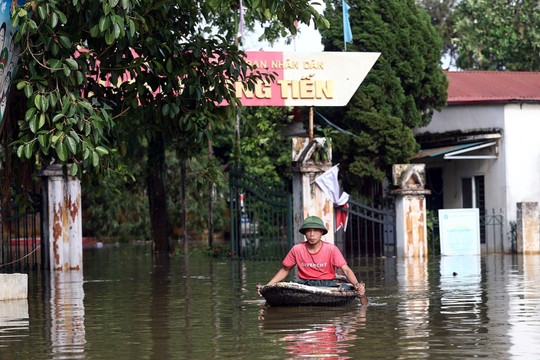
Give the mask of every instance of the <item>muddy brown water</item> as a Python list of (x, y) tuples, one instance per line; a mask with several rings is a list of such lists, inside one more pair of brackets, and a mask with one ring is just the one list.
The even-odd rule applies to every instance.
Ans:
[(370, 305), (362, 307), (358, 301), (347, 307), (268, 307), (256, 293), (255, 284), (268, 281), (279, 267), (279, 262), (236, 261), (209, 258), (202, 255), (172, 258), (168, 261), (153, 260), (148, 245), (122, 245), (84, 250), (84, 272), (75, 274), (29, 274), (29, 300), (0, 302), (0, 359), (309, 359), (454, 359), (473, 358), (500, 359), (540, 358), (540, 256), (497, 255), (476, 257), (436, 257), (420, 260), (388, 258), (371, 259), (349, 259), (349, 264), (366, 284)]

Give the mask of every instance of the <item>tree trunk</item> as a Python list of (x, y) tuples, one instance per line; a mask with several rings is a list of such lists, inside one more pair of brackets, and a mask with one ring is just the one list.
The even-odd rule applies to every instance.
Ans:
[(184, 245), (183, 248), (184, 253), (187, 254), (189, 250), (189, 241), (187, 227), (188, 214), (187, 205), (187, 193), (186, 195), (187, 187), (187, 172), (186, 161), (185, 159), (181, 161), (182, 191), (182, 217)]
[(166, 193), (164, 184), (165, 164), (165, 149), (163, 139), (159, 137), (150, 139), (148, 150), (147, 175), (147, 184), (152, 235), (154, 252), (162, 253), (166, 253), (170, 252), (170, 246), (169, 242), (170, 228), (168, 218), (166, 199)]
[[(213, 191), (214, 183), (211, 181), (209, 181), (208, 188), (208, 245), (211, 250), (213, 246), (214, 222)], [(208, 140), (208, 154), (209, 166), (212, 166), (213, 158), (213, 154), (212, 141), (210, 137)]]

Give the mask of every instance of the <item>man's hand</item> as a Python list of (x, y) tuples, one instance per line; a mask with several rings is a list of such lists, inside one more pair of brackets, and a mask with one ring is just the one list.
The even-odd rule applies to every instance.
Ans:
[(354, 285), (354, 289), (358, 292), (359, 295), (364, 295), (365, 293), (365, 284), (363, 282), (359, 282)]

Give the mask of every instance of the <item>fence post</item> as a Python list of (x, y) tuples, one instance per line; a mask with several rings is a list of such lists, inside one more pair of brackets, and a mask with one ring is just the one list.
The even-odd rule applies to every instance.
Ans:
[(393, 185), (399, 187), (391, 192), (396, 198), (395, 204), (396, 212), (396, 248), (397, 256), (404, 257), (427, 257), (427, 226), (426, 203), (425, 195), (432, 193), (424, 188), (425, 180), (425, 164), (395, 164), (393, 167)]
[(540, 236), (539, 215), (538, 202), (523, 202), (521, 203), (517, 203), (517, 252), (520, 254), (540, 254)]
[(82, 227), (81, 208), (80, 181), (75, 177), (64, 175), (61, 164), (52, 164), (39, 174), (47, 179), (47, 198), (48, 226), (49, 258), (49, 270), (56, 270), (65, 271), (74, 270), (82, 270)]

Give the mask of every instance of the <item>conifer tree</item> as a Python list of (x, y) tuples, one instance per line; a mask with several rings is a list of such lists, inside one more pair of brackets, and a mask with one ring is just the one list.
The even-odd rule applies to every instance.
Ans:
[[(342, 177), (346, 191), (359, 192), (369, 196), (368, 191), (388, 175), (394, 163), (405, 163), (419, 149), (412, 132), (413, 127), (429, 124), (435, 110), (440, 110), (446, 104), (448, 82), (440, 65), (442, 42), (428, 15), (411, 0), (377, 0), (367, 1), (349, 0), (349, 13), (354, 43), (347, 45), (347, 51), (370, 52), (381, 52), (381, 55), (346, 108), (325, 111), (337, 125), (355, 135), (339, 134), (334, 137), (334, 159), (341, 164)], [(341, 51), (344, 47), (341, 1), (329, 1), (326, 7), (325, 16), (332, 26), (327, 30), (320, 30), (325, 51)]]

